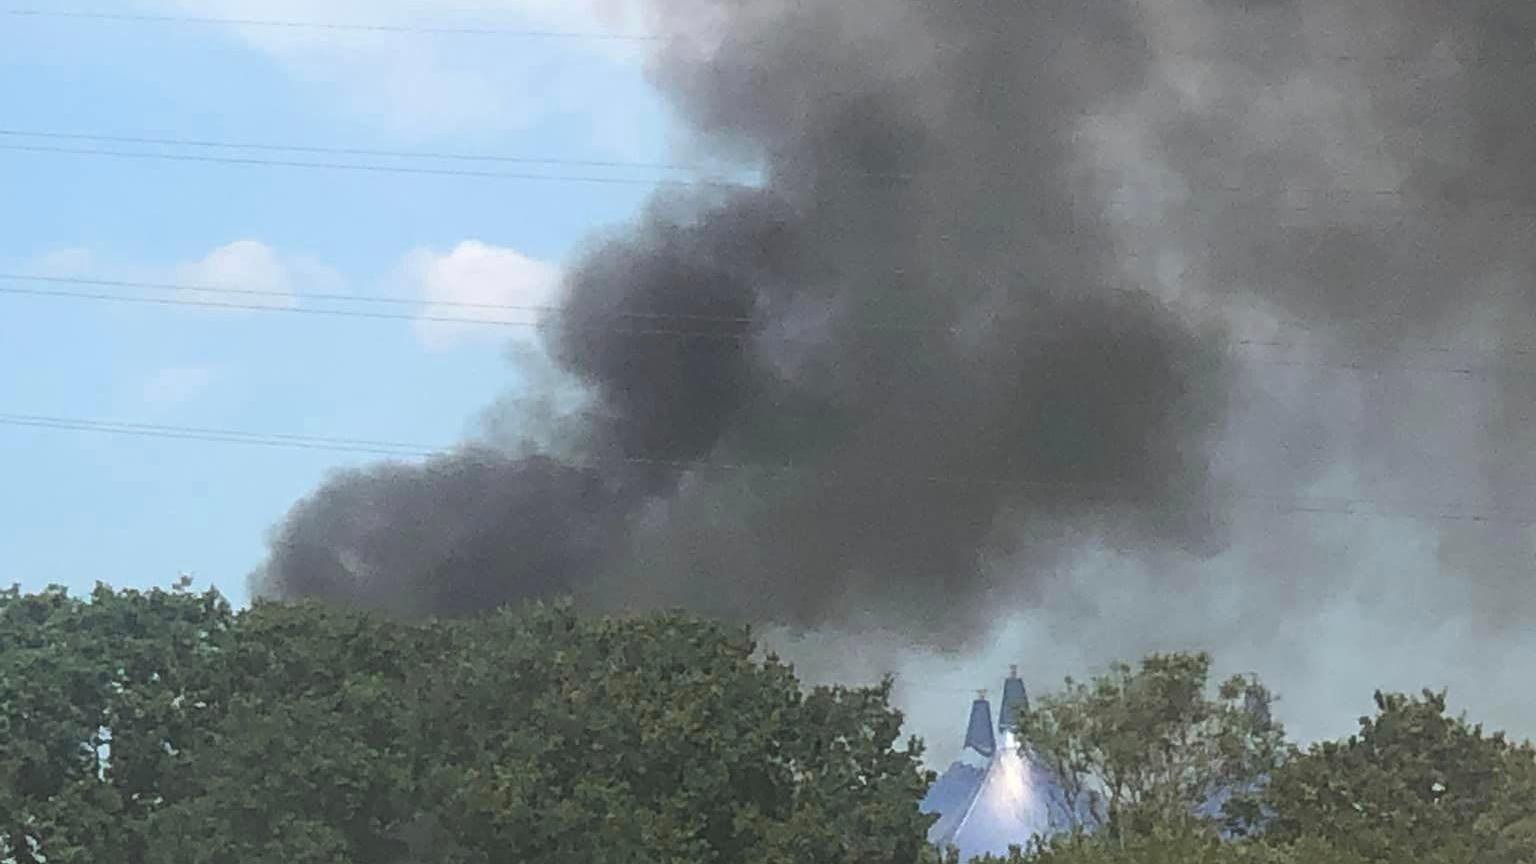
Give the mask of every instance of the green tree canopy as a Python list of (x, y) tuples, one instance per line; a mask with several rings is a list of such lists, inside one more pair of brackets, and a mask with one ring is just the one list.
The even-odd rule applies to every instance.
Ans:
[(227, 603), (213, 593), (193, 595), (181, 584), (176, 592), (115, 592), (102, 587), (87, 601), (55, 588), (28, 596), (14, 588), (0, 593), (0, 858), (33, 864), (35, 853), (45, 854), (48, 862), (141, 860), (143, 831), (154, 810), (163, 802), (187, 758), (181, 748), (199, 725), (195, 710), (183, 695), (207, 687), (207, 662), (235, 619)]
[(1292, 843), (1274, 844), (1257, 840), (1223, 841), (1205, 831), (1191, 830), (1191, 826), (1171, 827), (1163, 826), (1144, 833), (1115, 840), (1103, 836), (1069, 835), (1027, 850), (1019, 849), (1006, 856), (980, 856), (968, 864), (1370, 864), (1366, 860), (1315, 838), (1305, 838)]
[[(0, 592), (0, 863), (255, 864), (497, 864), (501, 862), (661, 864), (916, 864), (954, 861), (923, 843), (930, 818), (916, 808), (932, 777), (919, 767), (920, 744), (900, 741), (901, 717), (889, 705), (890, 687), (802, 689), (789, 666), (760, 652), (748, 633), (682, 614), (585, 617), (564, 606), (538, 606), (467, 620), (415, 624), (313, 605), (260, 605), (236, 614), (217, 593), (194, 594), (183, 584), (173, 591)], [(1377, 695), (1377, 710), (1352, 737), (1299, 750), (1288, 747), (1268, 711), (1273, 696), (1254, 679), (1234, 678), (1213, 689), (1204, 653), (1153, 656), (1047, 696), (1022, 716), (1020, 731), (1038, 763), (1060, 777), (1058, 809), (1077, 818), (1076, 830), (991, 862), (1001, 864), (1523, 864), (1536, 861), (1536, 749), (1447, 714), (1444, 694)]]
[(1270, 716), (1271, 694), (1256, 680), (1236, 676), (1210, 692), (1211, 658), (1202, 652), (1151, 656), (1136, 667), (1121, 663), (1086, 683), (1067, 678), (1062, 691), (1042, 697), (1020, 720), (1020, 732), (1037, 763), (1056, 780), (1054, 811), (1075, 828), (1105, 832), (1117, 838), (1190, 823), (1215, 828), (1221, 811), (1232, 827), (1247, 828), (1257, 819), (1256, 793), (1264, 777), (1276, 768), (1284, 751), (1283, 729)]
[(235, 615), (215, 594), (112, 592), (103, 587), (87, 602), (56, 591), (0, 598), (0, 860), (184, 863), (241, 862), (498, 864), (502, 862), (711, 862), (905, 864), (920, 858), (929, 821), (916, 806), (929, 781), (916, 741), (900, 742), (901, 716), (889, 706), (890, 687), (802, 689), (788, 665), (760, 654), (748, 634), (681, 614), (591, 619), (563, 607), (537, 607), (470, 620), (413, 625), (315, 606), (260, 605)]
[(1316, 835), (1372, 861), (1459, 861), (1495, 864), (1536, 861), (1536, 752), (1529, 743), (1520, 746), (1447, 713), (1445, 692), (1424, 691), (1420, 697), (1376, 693), (1377, 715), (1361, 718), (1359, 733), (1341, 741), (1324, 742), (1295, 755), (1275, 776), (1266, 797), (1275, 816), (1270, 835), (1278, 841)]

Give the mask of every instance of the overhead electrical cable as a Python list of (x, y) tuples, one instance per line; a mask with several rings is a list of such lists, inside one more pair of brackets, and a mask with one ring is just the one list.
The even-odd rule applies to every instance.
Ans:
[(375, 33), (414, 34), (449, 36), (487, 36), (533, 39), (581, 40), (627, 42), (655, 42), (657, 37), (644, 34), (611, 33), (598, 31), (570, 31), (482, 26), (468, 26), (289, 20), (280, 19), (161, 14), (30, 8), (8, 8), (3, 12), (14, 17), (90, 20), (106, 22), (148, 24), (183, 24)]
[(162, 153), (96, 148), (70, 147), (57, 145), (0, 143), (3, 151), (210, 164), (349, 171), (357, 172), (547, 182), (562, 182), (655, 187), (659, 186), (749, 188), (749, 184), (724, 180), (652, 178), (478, 170), (473, 169), (335, 162), (175, 153)]
[[(697, 173), (712, 169), (707, 165), (635, 160), (576, 159), (563, 157), (329, 146), (301, 143), (252, 142), (153, 135), (134, 135), (0, 128), (0, 138), (51, 141), (77, 141), (145, 146), (282, 153), (300, 153), (339, 156), (498, 164), (533, 165)], [(233, 164), (391, 171), (398, 167), (385, 165), (257, 159), (237, 159)], [(1391, 188), (1350, 190), (1317, 188), (1312, 192), (1336, 196), (1388, 198), (1403, 197), (1403, 191)], [(397, 169), (409, 173), (440, 173), (475, 177), (490, 176), (523, 179), (532, 176), (525, 173), (487, 172), (413, 168), (406, 166)], [(63, 153), (73, 155), (119, 155), (117, 151), (35, 145), (13, 148), (25, 152)], [(859, 178), (909, 181), (921, 178), (921, 172), (877, 172), (850, 170), (836, 174)], [(693, 185), (751, 186), (744, 181), (674, 179), (665, 182)], [(183, 154), (132, 151), (123, 155), (147, 158), (177, 158)], [(659, 181), (648, 178), (617, 178), (646, 185)], [(538, 178), (582, 180), (586, 178), (540, 174)], [(1222, 191), (1235, 192), (1249, 191), (1248, 186), (1228, 185)], [(1310, 191), (1288, 185), (1283, 191), (1288, 195)], [(1496, 196), (1483, 196), (1477, 200), (1510, 200)]]
[[(0, 151), (54, 155), (265, 168), (280, 168), (517, 181), (684, 188), (707, 187), (732, 190), (750, 190), (763, 188), (747, 181), (712, 178), (645, 177), (547, 172), (505, 171), (423, 165), (398, 165), (358, 162), (230, 156), (71, 146), (49, 143), (0, 143)], [(1165, 210), (1228, 210), (1241, 207), (1278, 208), (1300, 213), (1312, 212), (1327, 203), (1411, 200), (1413, 194), (1392, 188), (1358, 189), (1289, 187), (1283, 191), (1289, 196), (1310, 192), (1322, 203), (1299, 202), (1279, 204), (1267, 198), (1232, 201), (1170, 202)], [(516, 163), (680, 171), (686, 167), (588, 160), (561, 160), (552, 158), (430, 155), (424, 152), (412, 158), (449, 160), (504, 161)], [(879, 173), (850, 171), (822, 174), (823, 181), (870, 181), (864, 190), (879, 189), (879, 181), (887, 182), (892, 189), (904, 188), (925, 175), (913, 172)], [(187, 147), (217, 147), (346, 155), (349, 148), (323, 148), (304, 145), (288, 147), (282, 145), (196, 144), (188, 142)], [(1508, 196), (1482, 194), (1468, 198), (1475, 203), (1499, 203), (1525, 209), (1503, 215), (1536, 219), (1536, 201)], [(28, 136), (52, 140), (75, 138), (85, 140), (107, 140), (110, 136), (78, 136), (64, 133), (39, 135), (6, 129), (0, 135), (13, 141)], [(1221, 192), (1248, 193), (1254, 190), (1235, 185), (1222, 187)], [(1111, 197), (1096, 204), (1113, 208), (1119, 203)], [(405, 151), (396, 151), (403, 159)]]
[[(400, 457), (429, 458), (464, 451), (467, 447), (434, 447), (364, 439), (249, 432), (235, 430), (0, 412), (0, 426), (86, 432), (153, 438), (343, 452)], [(1277, 512), (1478, 522), (1512, 522), (1516, 524), (1536, 524), (1536, 512), (1456, 503), (1442, 503), (1429, 507), (1397, 504), (1366, 497), (1289, 496), (1242, 493), (1217, 493), (1217, 498), (1273, 507)], [(636, 456), (602, 460), (568, 462), (575, 467), (599, 467), (616, 463), (647, 467), (669, 467), (681, 470), (772, 473), (815, 473), (821, 476), (836, 476), (836, 467), (649, 458)], [(1092, 501), (1096, 489), (1112, 496), (1114, 484), (1004, 479), (956, 475), (921, 475), (892, 472), (889, 479), (945, 485), (1068, 491), (1084, 494), (1084, 501)]]
[[(453, 308), (550, 313), (559, 311), (561, 307), (545, 304), (515, 304), (474, 302), (337, 293), (309, 293), (297, 294), (282, 291), (194, 285), (178, 283), (23, 274), (0, 272), (0, 281), (17, 281), (185, 292), (221, 295), (254, 296), (303, 300), (317, 300), (441, 308)], [(681, 313), (625, 312), (615, 312), (613, 317), (649, 320), (681, 320), (723, 323), (749, 323), (755, 319), (745, 316), (696, 315)], [(475, 319), (464, 319), (478, 323), (496, 323)]]
[(243, 432), (232, 430), (171, 426), (156, 424), (132, 423), (39, 415), (0, 413), (0, 424), (12, 426), (118, 434), (162, 438), (170, 438), (229, 443), (237, 443), (382, 455), (421, 457), (431, 456), (443, 451), (413, 445), (360, 439), (336, 438), (303, 435)]
[[(537, 40), (582, 41), (643, 44), (665, 42), (668, 37), (655, 34), (587, 30), (579, 31), (469, 24), (392, 23), (356, 21), (334, 21), (87, 10), (67, 10), (32, 7), (0, 8), (0, 13), (17, 18), (44, 19), (159, 25), (190, 25), (326, 31), (341, 33), (484, 37)], [(1380, 63), (1402, 65), (1444, 64), (1471, 65), (1495, 61), (1503, 63), (1529, 63), (1533, 59), (1526, 54), (1494, 57), (1445, 53), (1366, 55), (1347, 52), (1285, 51), (1283, 56), (1300, 56), (1307, 60), (1352, 63)], [(1170, 53), (1184, 58), (1246, 60), (1255, 55), (1215, 51), (1201, 52), (1186, 49)], [(460, 14), (478, 14), (492, 10), (455, 9), (431, 9), (435, 12), (456, 12)], [(1129, 50), (1144, 51), (1146, 46), (1140, 42), (1124, 40)], [(951, 43), (939, 41), (932, 46), (941, 50), (953, 49)], [(1268, 58), (1283, 53), (1278, 50), (1258, 53), (1259, 58)]]
[[(321, 316), (506, 327), (543, 328), (558, 326), (552, 321), (513, 321), (425, 314), (394, 313), (357, 310), (267, 305), (252, 303), (215, 302), (181, 298), (128, 296), (88, 292), (21, 288), (0, 286), (0, 294), (78, 299), (106, 302), (132, 303), (241, 311), (282, 313)], [(671, 336), (688, 338), (742, 340), (750, 337), (742, 333), (676, 329), (655, 327), (630, 329), (608, 326), (561, 325), (561, 329), (580, 331), (603, 332), (648, 336)]]
[[(199, 299), (183, 296), (143, 296), (51, 288), (29, 288), (0, 284), (0, 295), (8, 295), (238, 311), (479, 326), (548, 329), (706, 340), (748, 341), (758, 337), (752, 326), (761, 322), (750, 316), (714, 315), (616, 309), (606, 316), (613, 321), (637, 321), (636, 326), (573, 323), (557, 319), (563, 308), (554, 305), (471, 303), (344, 294), (297, 294), (269, 290), (229, 288), (172, 283), (21, 274), (0, 272), (0, 282), (20, 282), (155, 290), (182, 294), (269, 298), (286, 301), (285, 305)], [(1386, 370), (1430, 372), (1467, 376), (1516, 368), (1493, 363), (1434, 366), (1382, 363), (1252, 358), (1263, 365), (1329, 368), (1357, 371)], [(1455, 356), (1472, 355), (1487, 358), (1506, 356), (1525, 357), (1536, 353), (1536, 349), (1518, 346), (1491, 348), (1448, 346), (1417, 346), (1412, 350)], [(899, 323), (846, 324), (849, 332), (900, 332), (914, 335), (955, 336), (963, 328)], [(306, 300), (418, 307), (422, 312), (401, 312), (291, 305)], [(522, 320), (437, 314), (435, 308), (515, 312), (543, 316)], [(1236, 338), (1228, 343), (1233, 347), (1283, 350), (1303, 347), (1297, 342), (1279, 339)], [(788, 334), (774, 338), (790, 343), (819, 341), (820, 337)], [(1407, 352), (1397, 350), (1389, 352), (1400, 356)]]
[(491, 163), (679, 171), (700, 171), (704, 166), (642, 161), (598, 160), (431, 151), (321, 146), (306, 144), (278, 144), (266, 142), (243, 142), (149, 136), (112, 135), (0, 128), (0, 137), (92, 142), (196, 148), (325, 154), (330, 155)]

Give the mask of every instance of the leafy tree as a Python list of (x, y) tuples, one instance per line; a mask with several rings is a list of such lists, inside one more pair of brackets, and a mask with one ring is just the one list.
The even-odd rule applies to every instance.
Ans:
[(204, 661), (233, 621), (229, 606), (215, 593), (193, 595), (184, 580), (173, 591), (115, 592), (100, 585), (87, 603), (59, 588), (24, 596), (16, 587), (0, 593), (0, 858), (30, 864), (41, 855), (48, 861), (142, 861), (142, 832), (154, 810), (164, 801), (182, 756), (177, 746), (197, 722), (183, 694), (206, 684), (199, 676)]
[(1235, 676), (1222, 684), (1213, 697), (1209, 692), (1210, 656), (1197, 653), (1150, 656), (1136, 668), (1121, 663), (1086, 684), (1067, 678), (1062, 692), (1041, 698), (1021, 719), (1020, 731), (1035, 760), (1055, 781), (1053, 808), (1057, 818), (1078, 829), (1105, 833), (1118, 841), (1162, 827), (1215, 827), (1223, 813), (1228, 827), (1240, 832), (1250, 830), (1260, 817), (1255, 794), (1284, 753), (1283, 730), (1268, 713), (1273, 697), (1258, 681)]
[(759, 660), (750, 637), (679, 614), (587, 621), (562, 608), (542, 608), (458, 625), (457, 638), (479, 646), (473, 663), (461, 663), (437, 681), (437, 703), (455, 718), (436, 739), (444, 749), (440, 764), (459, 766), (438, 775), (432, 795), (442, 799), (446, 834), (489, 857), (462, 853), (455, 860), (680, 862), (911, 862), (918, 857), (929, 820), (916, 809), (929, 778), (919, 767), (920, 746), (896, 749), (902, 718), (888, 706), (889, 688), (800, 690), (791, 669), (772, 656)]
[(260, 604), (240, 616), (239, 624), (223, 651), (208, 660), (207, 676), (222, 682), (222, 692), (204, 694), (204, 721), (189, 752), (180, 796), (161, 810), (149, 831), (150, 861), (171, 862), (386, 862), (403, 860), (408, 847), (395, 833), (416, 811), (411, 798), (411, 771), (421, 734), (401, 689), (409, 671), (417, 668), (412, 629), (383, 619), (311, 605), (292, 607)]
[(1530, 744), (1517, 745), (1446, 713), (1446, 694), (1427, 691), (1415, 699), (1401, 694), (1376, 694), (1377, 716), (1360, 718), (1360, 732), (1343, 741), (1325, 742), (1298, 754), (1276, 773), (1266, 797), (1276, 816), (1269, 835), (1279, 841), (1316, 835), (1372, 861), (1461, 862), (1504, 864), (1536, 861), (1536, 752)]
[(1291, 844), (1272, 844), (1260, 841), (1223, 841), (1204, 832), (1180, 828), (1159, 827), (1146, 833), (1118, 841), (1085, 835), (1070, 836), (1029, 850), (1018, 849), (1006, 856), (980, 856), (969, 864), (1368, 864), (1365, 860), (1315, 839), (1307, 839)]
[(87, 603), (57, 591), (0, 598), (0, 862), (104, 861), (164, 864), (243, 862), (482, 864), (497, 862), (697, 862), (901, 864), (918, 861), (929, 821), (916, 807), (931, 777), (920, 769), (917, 742), (898, 748), (901, 716), (889, 707), (890, 682), (878, 688), (802, 690), (789, 667), (758, 652), (749, 635), (680, 614), (588, 619), (564, 607), (539, 607), (472, 620), (413, 625), (320, 607), (261, 604), (235, 616), (217, 596), (178, 592), (116, 593), (102, 587)]
[[(236, 615), (215, 592), (196, 596), (180, 583), (174, 591), (116, 592), (101, 586), (85, 601), (56, 588), (34, 595), (0, 591), (0, 862), (403, 864), (498, 864), (502, 861), (793, 864), (958, 864), (923, 841), (930, 819), (916, 807), (932, 776), (919, 769), (919, 742), (899, 746), (901, 716), (889, 707), (890, 687), (801, 689), (790, 666), (759, 652), (749, 634), (681, 614), (594, 619), (554, 605), (421, 626), (313, 605), (260, 604)], [(1536, 749), (1446, 715), (1444, 694), (1377, 695), (1378, 712), (1347, 740), (1288, 751), (1267, 709), (1272, 696), (1256, 681), (1234, 677), (1210, 693), (1208, 656), (1158, 655), (1046, 697), (1021, 718), (1021, 732), (1040, 764), (1060, 777), (1058, 806), (1078, 820), (1073, 832), (987, 862), (1002, 864), (1507, 864), (1536, 861)]]
[[(1315, 838), (1303, 838), (1295, 842), (1272, 843), (1260, 838), (1222, 840), (1197, 825), (1184, 824), (1170, 826), (1157, 826), (1144, 833), (1119, 838), (1079, 831), (1063, 834), (1048, 840), (1037, 839), (1028, 847), (1014, 847), (1007, 855), (984, 855), (973, 858), (965, 864), (1370, 864), (1365, 859)], [(929, 864), (962, 864), (956, 851), (942, 855), (934, 853)]]

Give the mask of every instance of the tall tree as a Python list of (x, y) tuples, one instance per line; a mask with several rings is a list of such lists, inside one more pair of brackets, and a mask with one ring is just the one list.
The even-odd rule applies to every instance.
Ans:
[(1123, 663), (1086, 683), (1067, 678), (1063, 690), (1038, 700), (1021, 718), (1020, 731), (1037, 764), (1051, 777), (1054, 815), (1073, 827), (1121, 838), (1149, 832), (1153, 827), (1188, 824), (1248, 830), (1257, 819), (1256, 791), (1284, 754), (1283, 730), (1268, 711), (1273, 695), (1256, 680), (1235, 676), (1210, 693), (1211, 658), (1203, 652), (1150, 656), (1135, 668)]
[(1445, 692), (1424, 691), (1419, 697), (1376, 693), (1376, 716), (1360, 718), (1360, 731), (1346, 740), (1320, 743), (1297, 755), (1276, 773), (1266, 797), (1275, 817), (1269, 835), (1278, 841), (1316, 835), (1373, 861), (1462, 862), (1505, 864), (1536, 861), (1536, 750), (1529, 744), (1513, 744), (1502, 733), (1486, 734), (1481, 726), (1448, 714)]

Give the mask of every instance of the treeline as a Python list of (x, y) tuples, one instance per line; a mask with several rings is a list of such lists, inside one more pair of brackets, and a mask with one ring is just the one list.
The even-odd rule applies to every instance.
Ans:
[[(889, 704), (890, 687), (802, 689), (791, 669), (735, 629), (680, 614), (594, 619), (557, 604), (467, 620), (412, 624), (316, 606), (259, 605), (237, 613), (217, 594), (193, 594), (183, 584), (173, 591), (0, 592), (0, 863), (121, 862), (125, 864), (533, 864), (704, 864), (916, 864), (946, 859), (924, 841), (930, 820), (917, 806), (933, 776), (922, 769), (920, 742), (901, 739), (901, 717)], [(1300, 751), (1284, 743), (1257, 682), (1229, 682), (1208, 694), (1206, 657), (1153, 658), (1043, 699), (1023, 722), (1041, 758), (1063, 772), (1062, 796), (1075, 796), (1078, 830), (1011, 856), (1044, 864), (1467, 862), (1536, 862), (1536, 754), (1447, 715), (1442, 695), (1385, 696), (1358, 736)]]
[(756, 654), (744, 634), (681, 615), (596, 620), (551, 607), (420, 626), (314, 606), (260, 605), (237, 614), (215, 594), (115, 592), (102, 588), (87, 603), (57, 591), (0, 600), (0, 860), (132, 864), (294, 864), (686, 862), (911, 862), (921, 853), (924, 821), (913, 806), (925, 785), (916, 748), (899, 747), (900, 717), (888, 708), (887, 689), (802, 691), (788, 666)]
[(1086, 683), (1068, 680), (1060, 691), (1044, 697), (1020, 721), (1036, 762), (1057, 780), (1048, 793), (1055, 812), (1070, 817), (1062, 835), (985, 864), (1462, 864), (1529, 864), (1536, 861), (1536, 750), (1448, 713), (1445, 693), (1375, 694), (1376, 714), (1361, 719), (1357, 734), (1301, 749), (1288, 742), (1270, 710), (1275, 697), (1256, 679), (1237, 677), (1209, 688), (1210, 657), (1187, 654), (1150, 657), (1135, 667), (1120, 665)]

